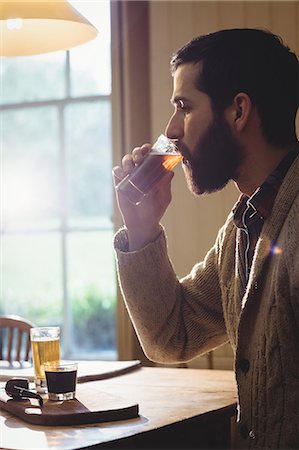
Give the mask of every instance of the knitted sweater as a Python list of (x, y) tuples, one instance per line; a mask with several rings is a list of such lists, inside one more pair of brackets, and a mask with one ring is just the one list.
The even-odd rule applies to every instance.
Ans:
[(235, 353), (235, 371), (238, 390), (238, 413), (239, 435), (238, 448), (273, 449), (299, 449), (299, 157), (297, 157), (288, 172), (278, 193), (270, 216), (265, 222), (256, 246), (247, 288), (244, 297), (237, 277), (237, 255), (240, 230), (235, 227), (230, 214), (225, 224), (219, 232), (214, 246), (208, 253), (203, 262), (196, 264), (189, 275), (179, 280), (176, 276), (167, 252), (164, 229), (155, 242), (136, 252), (126, 252), (127, 236), (124, 228), (115, 235), (115, 245), (119, 280), (123, 296), (133, 323), (146, 355), (153, 361), (164, 363), (186, 361), (229, 341)]

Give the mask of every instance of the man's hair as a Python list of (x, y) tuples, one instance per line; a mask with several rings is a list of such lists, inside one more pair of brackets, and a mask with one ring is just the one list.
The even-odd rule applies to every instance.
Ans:
[(180, 49), (171, 59), (171, 70), (173, 74), (181, 64), (202, 62), (202, 72), (201, 70), (195, 87), (204, 92), (210, 97), (214, 111), (221, 114), (226, 107), (230, 105), (235, 95), (240, 92), (247, 93), (259, 113), (263, 133), (266, 140), (273, 145), (284, 145), (296, 142), (295, 119), (298, 106), (299, 92), (299, 77), (298, 60), (295, 54), (283, 43), (281, 38), (268, 31), (259, 29), (228, 29), (194, 38)]

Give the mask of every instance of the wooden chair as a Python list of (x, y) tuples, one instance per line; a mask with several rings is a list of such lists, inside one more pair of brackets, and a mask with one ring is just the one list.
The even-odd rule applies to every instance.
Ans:
[(11, 364), (16, 361), (22, 364), (25, 361), (29, 361), (31, 356), (30, 329), (35, 326), (33, 323), (17, 315), (8, 315), (6, 316), (0, 316), (0, 359), (3, 361), (7, 361)]

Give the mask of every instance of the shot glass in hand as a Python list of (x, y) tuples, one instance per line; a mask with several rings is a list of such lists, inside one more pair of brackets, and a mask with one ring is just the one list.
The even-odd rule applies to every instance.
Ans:
[(141, 202), (143, 198), (163, 176), (168, 170), (171, 170), (182, 160), (182, 156), (179, 151), (174, 142), (165, 136), (161, 134), (151, 150), (146, 156), (140, 165), (135, 167), (132, 173), (128, 175), (116, 185), (116, 190), (124, 194), (133, 204), (137, 205)]
[(61, 361), (59, 362), (48, 362), (44, 364), (48, 395), (49, 400), (58, 401), (71, 400), (75, 398), (76, 390), (77, 375), (78, 363), (74, 362), (66, 361)]
[(46, 381), (45, 377), (44, 366), (45, 362), (52, 362), (60, 360), (60, 327), (35, 327), (30, 329), (30, 335), (32, 348), (33, 360), (35, 376), (35, 383), (36, 391), (40, 393), (46, 392)]

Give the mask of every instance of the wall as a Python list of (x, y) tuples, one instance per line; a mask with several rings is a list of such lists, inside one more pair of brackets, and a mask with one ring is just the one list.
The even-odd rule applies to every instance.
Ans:
[[(169, 101), (172, 91), (172, 79), (169, 72), (169, 61), (172, 53), (182, 45), (195, 36), (215, 31), (222, 28), (247, 27), (257, 27), (266, 28), (280, 35), (289, 46), (299, 55), (299, 2), (275, 1), (268, 2), (258, 1), (151, 1), (150, 6), (150, 56), (151, 66), (150, 79), (152, 140), (164, 130), (172, 111), (172, 107)], [(173, 185), (173, 201), (163, 222), (167, 229), (169, 249), (171, 257), (178, 275), (183, 275), (188, 272), (194, 263), (203, 257), (214, 241), (217, 231), (224, 221), (231, 207), (238, 196), (238, 192), (233, 185), (218, 193), (199, 198), (192, 197), (185, 186), (184, 177), (180, 168), (176, 168), (176, 174)], [(229, 346), (225, 346), (215, 352), (215, 367), (232, 367), (231, 352)], [(202, 359), (193, 364), (205, 364)]]

